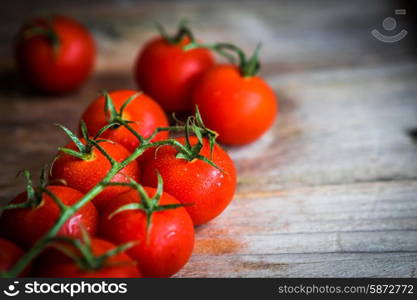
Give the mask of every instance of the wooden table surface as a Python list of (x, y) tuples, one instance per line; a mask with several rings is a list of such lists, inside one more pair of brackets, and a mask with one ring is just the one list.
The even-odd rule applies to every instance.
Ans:
[[(15, 179), (16, 171), (27, 168), (35, 172), (55, 155), (57, 147), (66, 142), (66, 136), (51, 124), (58, 122), (75, 129), (81, 112), (101, 89), (134, 88), (131, 71), (137, 51), (145, 41), (155, 34), (152, 22), (158, 20), (173, 29), (181, 17), (187, 17), (200, 38), (206, 41), (230, 40), (252, 52), (257, 42), (262, 42), (263, 74), (279, 96), (280, 114), (275, 126), (260, 140), (248, 146), (229, 149), (239, 171), (239, 184), (236, 196), (229, 208), (217, 219), (197, 229), (197, 239), (194, 254), (188, 264), (176, 275), (180, 277), (323, 277), (336, 276), (415, 277), (417, 265), (417, 143), (410, 132), (417, 127), (417, 65), (412, 50), (414, 29), (397, 17), (398, 25), (408, 30), (409, 34), (404, 40), (393, 44), (380, 43), (369, 34), (373, 28), (381, 28), (382, 19), (393, 14), (393, 8), (383, 1), (354, 2), (350, 1), (291, 2), (265, 1), (182, 1), (178, 2), (92, 1), (77, 6), (74, 1), (11, 1), (2, 8), (0, 34), (0, 201), (7, 201), (24, 187), (22, 179)], [(99, 45), (99, 55), (95, 74), (78, 93), (57, 97), (47, 97), (30, 94), (18, 80), (13, 67), (11, 40), (19, 25), (31, 16), (46, 12), (61, 12), (78, 18), (92, 30)]]

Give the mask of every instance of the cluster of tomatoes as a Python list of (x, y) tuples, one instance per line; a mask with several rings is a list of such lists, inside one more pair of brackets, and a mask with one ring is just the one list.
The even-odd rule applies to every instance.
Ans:
[[(176, 35), (170, 36), (161, 28), (161, 35), (147, 44), (140, 53), (134, 68), (134, 76), (143, 93), (132, 90), (120, 90), (105, 92), (91, 102), (81, 117), (79, 134), (75, 134), (60, 124), (72, 141), (60, 149), (48, 172), (43, 172), (38, 186), (34, 187), (29, 173), (25, 172), (28, 182), (27, 189), (4, 207), (0, 220), (0, 271), (7, 272), (29, 251), (39, 250), (39, 254), (19, 275), (24, 276), (59, 277), (169, 277), (182, 268), (190, 258), (194, 244), (194, 226), (205, 224), (220, 214), (232, 200), (236, 187), (236, 170), (230, 157), (216, 142), (216, 138), (224, 144), (239, 145), (248, 143), (258, 138), (271, 126), (277, 111), (277, 102), (272, 89), (256, 74), (260, 67), (258, 55), (259, 49), (249, 59), (238, 47), (223, 43), (209, 45), (199, 44), (186, 25), (181, 25)], [(94, 64), (95, 46), (90, 33), (76, 21), (67, 17), (38, 18), (20, 30), (16, 50), (19, 69), (30, 85), (45, 92), (54, 93), (68, 92), (78, 88), (88, 77)], [(216, 64), (212, 52), (220, 53), (228, 58), (237, 53), (239, 64)], [(166, 113), (191, 114), (186, 121), (170, 127)], [(74, 208), (96, 190), (93, 198), (78, 209)], [(180, 137), (170, 137), (170, 133), (179, 131), (186, 134)], [(40, 251), (45, 236), (53, 235)], [(111, 174), (116, 166), (121, 166), (115, 174)]]

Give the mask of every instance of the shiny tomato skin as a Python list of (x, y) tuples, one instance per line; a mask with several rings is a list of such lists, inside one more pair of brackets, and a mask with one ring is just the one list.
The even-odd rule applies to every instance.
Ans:
[[(34, 208), (23, 208), (6, 210), (0, 218), (0, 228), (2, 235), (24, 247), (30, 247), (52, 227), (60, 216), (60, 210), (52, 198), (44, 193), (42, 201), (38, 207)], [(92, 203), (88, 203), (70, 217), (61, 228), (58, 234), (62, 236), (81, 237), (81, 231), (80, 227), (83, 226), (90, 234), (94, 235), (97, 229), (98, 215), (97, 211)], [(62, 186), (55, 186), (51, 185), (46, 188), (54, 194), (66, 205), (73, 205), (84, 195), (78, 191), (70, 187)], [(20, 203), (26, 201), (27, 197), (27, 192), (22, 192), (11, 203)]]
[[(236, 171), (233, 162), (229, 156), (219, 145), (215, 145), (212, 156), (212, 160), (223, 172), (213, 167), (204, 161), (197, 159), (190, 161), (183, 159), (179, 159), (175, 157), (178, 151), (173, 146), (165, 146), (159, 147), (156, 152), (146, 156), (146, 161), (143, 162), (143, 176), (142, 181), (144, 185), (156, 187), (157, 183), (156, 169), (163, 178), (164, 186), (164, 191), (172, 195), (183, 204), (187, 204), (186, 209), (190, 215), (195, 225), (204, 224), (216, 217), (226, 208), (232, 199), (236, 188)], [(204, 145), (200, 154), (210, 159), (210, 150), (208, 141), (204, 139)], [(189, 141), (193, 145), (197, 142), (197, 138), (193, 136)], [(177, 140), (185, 145), (185, 138), (178, 138)]]
[[(86, 28), (75, 20), (71, 18), (63, 16), (55, 16), (51, 18), (38, 18), (23, 27), (19, 33), (17, 38), (16, 51), (16, 58), (18, 69), (24, 80), (30, 85), (46, 93), (63, 93), (75, 90), (81, 86), (88, 78), (93, 68), (96, 54), (95, 44), (93, 38)], [(51, 42), (43, 35), (37, 35), (30, 37), (24, 36), (27, 30), (37, 26), (45, 27), (50, 26), (57, 36), (60, 42), (58, 47), (55, 51)]]
[[(74, 261), (62, 252), (53, 248), (46, 248), (44, 251), (36, 261), (36, 276), (50, 278), (50, 277), (65, 278), (135, 278), (142, 277), (134, 261), (126, 253), (122, 252), (113, 256), (106, 260), (105, 265), (98, 269), (92, 270), (81, 270)], [(91, 247), (92, 253), (96, 256), (102, 255), (108, 251), (114, 249), (116, 246), (108, 241), (96, 238), (91, 238)], [(79, 252), (72, 247), (66, 244), (61, 244), (80, 256)]]
[[(137, 122), (128, 124), (145, 138), (149, 137), (157, 127), (168, 127), (168, 121), (164, 112), (157, 102), (144, 94), (141, 94), (129, 103), (125, 108), (122, 116), (124, 120)], [(104, 111), (105, 103), (104, 96), (100, 96), (91, 103), (83, 114), (81, 119), (86, 123), (90, 135), (94, 135), (103, 127), (108, 124), (108, 120)], [(110, 129), (104, 132), (100, 137), (111, 140), (121, 144), (129, 150), (133, 152), (136, 147), (140, 144), (138, 140), (126, 127), (121, 126), (115, 129)], [(110, 93), (112, 99), (116, 109), (118, 112), (126, 100), (138, 92), (133, 90), (118, 90)], [(168, 131), (158, 133), (152, 141), (159, 141), (168, 138)]]
[(194, 86), (203, 73), (214, 65), (214, 60), (212, 54), (206, 49), (196, 49), (185, 51), (183, 49), (189, 42), (189, 38), (184, 38), (179, 44), (172, 44), (161, 37), (157, 37), (146, 44), (138, 56), (134, 69), (134, 75), (138, 86), (147, 94), (153, 98), (168, 112), (184, 112), (192, 110), (191, 101), (191, 93)]
[[(89, 191), (105, 177), (111, 168), (111, 164), (103, 154), (97, 149), (93, 147), (91, 160), (83, 160), (67, 154), (60, 153), (54, 163), (51, 170), (51, 179), (58, 180), (64, 180), (68, 186), (79, 190), (85, 193)], [(111, 200), (119, 194), (126, 191), (129, 187), (114, 186), (109, 187), (105, 187), (103, 191), (92, 200), (96, 207), (100, 210), (106, 202)], [(140, 168), (137, 161), (133, 161), (124, 168), (112, 178), (111, 182), (129, 182), (129, 177), (139, 181), (140, 175)], [(126, 148), (119, 144), (114, 142), (103, 142), (99, 144), (109, 155), (119, 162), (125, 159), (131, 154)], [(71, 149), (76, 150), (76, 145), (72, 142), (65, 147)], [(85, 144), (85, 139), (80, 140)]]
[[(14, 265), (21, 257), (24, 253), (22, 249), (10, 241), (2, 238), (0, 238), (0, 273), (10, 270)], [(18, 276), (21, 277), (25, 277), (29, 275), (31, 266), (30, 265)]]
[(271, 87), (261, 78), (257, 76), (247, 77), (243, 77), (235, 66), (229, 65), (219, 65), (206, 72), (196, 86), (193, 95), (193, 104), (198, 105), (198, 107), (205, 125), (219, 134), (218, 140), (222, 143), (230, 145), (241, 145), (253, 142), (266, 132), (272, 125), (277, 115), (278, 105), (277, 99)]
[[(194, 230), (192, 221), (186, 210), (182, 207), (162, 211), (154, 212), (152, 216), (152, 222), (148, 232), (146, 228), (146, 216), (144, 212), (140, 210), (129, 210), (118, 213), (109, 219), (109, 215), (121, 206), (131, 203), (138, 203), (140, 199), (137, 191), (132, 190), (118, 196), (114, 201), (108, 203), (103, 212), (100, 223), (99, 235), (117, 244), (121, 244), (131, 241), (137, 241), (139, 244), (127, 250), (130, 257), (137, 261), (139, 268), (145, 277), (169, 277), (174, 274), (184, 266), (190, 258), (194, 244)], [(180, 203), (175, 198), (164, 192), (161, 197), (159, 205), (174, 204)], [(145, 187), (146, 194), (153, 196), (156, 191), (154, 188)]]

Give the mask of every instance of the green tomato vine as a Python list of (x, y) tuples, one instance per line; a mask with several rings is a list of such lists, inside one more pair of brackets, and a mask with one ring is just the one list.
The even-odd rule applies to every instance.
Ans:
[[(109, 256), (120, 252), (132, 246), (131, 243), (120, 245), (112, 251), (96, 258), (89, 250), (89, 238), (83, 233), (83, 243), (78, 240), (57, 236), (60, 229), (71, 216), (93, 199), (107, 186), (120, 185), (130, 186), (139, 193), (142, 202), (121, 208), (113, 213), (113, 215), (123, 210), (136, 209), (143, 210), (147, 217), (149, 231), (151, 223), (152, 214), (157, 211), (175, 208), (179, 205), (159, 205), (159, 199), (162, 193), (162, 178), (158, 175), (158, 186), (156, 195), (149, 198), (141, 185), (132, 179), (126, 183), (117, 183), (111, 182), (112, 178), (127, 165), (135, 160), (149, 148), (169, 145), (175, 147), (178, 151), (177, 158), (189, 160), (199, 159), (208, 163), (214, 167), (218, 168), (213, 162), (200, 154), (203, 144), (203, 137), (207, 138), (210, 144), (210, 148), (213, 149), (217, 133), (205, 127), (197, 108), (194, 116), (190, 116), (185, 123), (174, 126), (156, 128), (148, 138), (144, 138), (130, 126), (128, 122), (124, 121), (121, 117), (123, 109), (119, 112), (113, 111), (110, 96), (106, 93), (106, 108), (115, 113), (108, 123), (93, 139), (89, 136), (84, 122), (81, 123), (81, 133), (87, 144), (82, 143), (79, 138), (63, 125), (59, 125), (77, 146), (78, 151), (65, 148), (59, 148), (60, 152), (71, 155), (80, 159), (89, 159), (93, 148), (101, 152), (111, 164), (111, 168), (104, 178), (80, 198), (78, 202), (70, 206), (66, 205), (55, 195), (47, 189), (46, 176), (43, 170), (41, 177), (41, 183), (39, 188), (34, 188), (28, 171), (23, 171), (28, 183), (27, 188), (28, 200), (22, 204), (11, 204), (0, 207), (0, 211), (10, 209), (29, 207), (36, 207), (42, 199), (42, 192), (51, 197), (60, 209), (60, 215), (56, 222), (16, 263), (13, 267), (6, 272), (1, 273), (0, 277), (17, 277), (28, 265), (34, 259), (50, 244), (59, 241), (65, 241), (70, 243), (82, 253), (82, 260), (73, 257), (76, 263), (84, 268), (90, 267), (95, 268), (103, 263)], [(118, 162), (109, 155), (100, 145), (103, 140), (98, 138), (100, 134), (114, 126), (125, 126), (140, 141), (140, 145), (123, 161)], [(152, 143), (153, 139), (160, 131), (185, 132), (186, 140), (185, 146), (173, 138)], [(191, 134), (197, 135), (198, 142), (194, 145), (190, 145), (189, 138)], [(125, 107), (132, 99), (128, 99), (123, 107)]]

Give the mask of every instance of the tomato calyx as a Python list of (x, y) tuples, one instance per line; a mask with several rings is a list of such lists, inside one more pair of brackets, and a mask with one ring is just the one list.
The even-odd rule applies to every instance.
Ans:
[(175, 35), (169, 35), (163, 26), (159, 23), (155, 23), (155, 25), (160, 34), (168, 43), (176, 45), (181, 43), (184, 39), (184, 38), (188, 38), (189, 43), (194, 43), (195, 40), (194, 35), (191, 30), (186, 24), (186, 20), (182, 20), (178, 25), (178, 29)]
[[(206, 48), (211, 50), (226, 58), (229, 62), (238, 66), (240, 72), (243, 77), (250, 77), (254, 76), (259, 72), (261, 68), (261, 64), (259, 58), (261, 46), (262, 45), (258, 44), (252, 56), (248, 57), (243, 50), (235, 45), (228, 43), (202, 44), (197, 42), (193, 42), (182, 48), (186, 51), (198, 48)], [(239, 59), (236, 61), (235, 55)]]
[(53, 50), (55, 54), (57, 53), (61, 45), (61, 42), (57, 34), (50, 23), (52, 22), (47, 22), (44, 26), (38, 25), (34, 25), (30, 27), (23, 32), (23, 38), (25, 39), (29, 39), (37, 36), (41, 36), (45, 37), (48, 42), (52, 45)]
[(27, 182), (26, 189), (27, 196), (25, 201), (18, 203), (13, 203), (0, 207), (0, 211), (22, 208), (29, 208), (34, 209), (38, 207), (42, 204), (43, 199), (43, 195), (45, 194), (52, 198), (55, 203), (61, 208), (67, 207), (58, 197), (46, 188), (50, 184), (47, 178), (47, 167), (46, 165), (42, 168), (39, 182), (39, 186), (35, 187), (33, 183), (31, 173), (27, 170), (22, 171), (17, 174), (19, 175), (22, 173), (25, 178)]
[(148, 234), (150, 230), (152, 225), (152, 217), (155, 212), (173, 209), (184, 206), (184, 204), (171, 204), (161, 205), (159, 204), (163, 191), (163, 181), (161, 175), (157, 172), (157, 187), (155, 195), (153, 197), (149, 197), (142, 185), (141, 185), (134, 180), (130, 178), (128, 183), (123, 183), (111, 182), (107, 184), (112, 186), (117, 185), (129, 186), (138, 192), (140, 200), (141, 199), (139, 203), (130, 203), (122, 206), (117, 209), (111, 213), (108, 217), (110, 219), (114, 217), (118, 213), (129, 210), (140, 210), (144, 212), (146, 216), (146, 229)]
[[(96, 148), (111, 161), (113, 160), (104, 150), (98, 143), (105, 142), (109, 142), (113, 143), (114, 142), (104, 139), (98, 139), (97, 135), (92, 138), (89, 136), (87, 128), (85, 122), (81, 120), (81, 132), (84, 139), (86, 143), (84, 143), (70, 130), (66, 127), (60, 124), (54, 124), (63, 130), (70, 138), (74, 143), (79, 151), (63, 147), (59, 147), (58, 150), (61, 152), (86, 161), (93, 160), (95, 157), (93, 152), (93, 148)], [(102, 129), (107, 129), (110, 127), (106, 126)]]
[[(114, 263), (108, 262), (108, 259), (113, 256), (125, 251), (137, 244), (136, 242), (130, 242), (122, 244), (100, 255), (95, 255), (92, 250), (91, 239), (85, 228), (82, 226), (80, 227), (82, 235), (81, 239), (73, 239), (75, 238), (57, 236), (49, 240), (50, 246), (51, 247), (61, 252), (67, 256), (83, 271), (91, 271), (98, 270), (104, 267), (109, 267), (119, 265), (122, 263)], [(125, 262), (122, 264), (134, 264), (133, 260), (132, 262)]]

